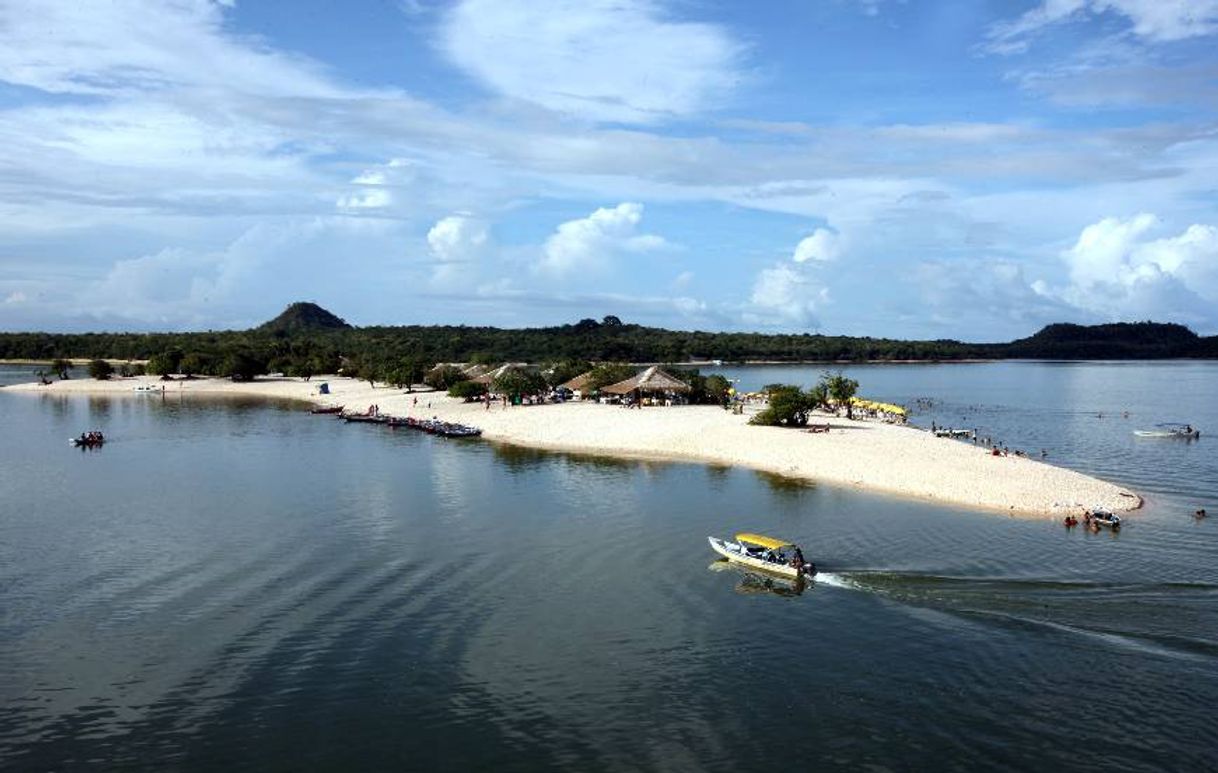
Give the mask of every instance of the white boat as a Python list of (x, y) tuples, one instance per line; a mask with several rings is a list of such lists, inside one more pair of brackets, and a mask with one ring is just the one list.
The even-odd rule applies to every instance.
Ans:
[(735, 535), (736, 543), (714, 537), (707, 537), (710, 545), (714, 551), (730, 561), (744, 566), (791, 579), (814, 576), (816, 572), (815, 564), (804, 561), (800, 548), (792, 542), (753, 533), (740, 533)]
[(147, 384), (133, 386), (133, 391), (138, 392), (154, 393), (159, 393), (163, 391), (163, 386)]
[(1084, 513), (1084, 523), (1098, 527), (1105, 527), (1114, 530), (1119, 530), (1121, 527), (1121, 520), (1119, 516), (1109, 510), (1097, 508)]
[(955, 437), (970, 438), (975, 434), (972, 430), (964, 429), (941, 428), (934, 430), (933, 434), (937, 437), (957, 438)]
[(1163, 423), (1157, 424), (1154, 430), (1134, 430), (1135, 436), (1147, 438), (1164, 438), (1197, 439), (1200, 435), (1199, 430), (1188, 424), (1176, 423)]

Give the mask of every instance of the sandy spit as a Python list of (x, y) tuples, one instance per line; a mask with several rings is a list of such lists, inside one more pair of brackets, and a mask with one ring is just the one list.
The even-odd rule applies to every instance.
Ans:
[[(234, 383), (225, 379), (161, 382), (152, 376), (101, 381), (74, 379), (45, 386), (33, 384), (10, 385), (1, 391), (49, 394), (126, 394), (135, 399), (161, 399), (159, 395), (134, 393), (135, 385), (149, 384), (165, 388), (164, 399), (194, 395), (225, 395), (296, 399), (319, 405), (341, 404), (354, 413), (376, 404), (384, 414), (456, 421), (481, 427), (484, 439), (542, 449), (602, 455), (691, 461), (747, 467), (777, 474), (1016, 515), (1060, 516), (1089, 506), (1127, 512), (1141, 506), (1141, 497), (1112, 483), (1032, 459), (992, 456), (984, 449), (962, 442), (938, 438), (914, 428), (829, 417), (831, 432), (822, 434), (747, 425), (748, 416), (735, 415), (711, 405), (629, 410), (616, 406), (576, 403), (512, 407), (465, 403), (435, 392), (405, 393), (400, 390), (339, 377), (315, 378), (309, 382), (294, 378), (260, 379), (251, 383)], [(318, 395), (318, 384), (328, 382), (331, 395)]]

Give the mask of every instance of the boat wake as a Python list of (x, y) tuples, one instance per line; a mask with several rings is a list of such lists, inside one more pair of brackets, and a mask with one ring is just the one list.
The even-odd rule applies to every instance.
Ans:
[[(933, 610), (984, 625), (1085, 638), (1111, 648), (1169, 657), (1218, 659), (1218, 639), (1205, 632), (1218, 629), (1214, 603), (1218, 595), (1218, 584), (1199, 582), (1122, 583), (1058, 580), (958, 577), (930, 574), (865, 571), (827, 572), (817, 576), (818, 584), (872, 594), (912, 608)], [(1179, 620), (1195, 620), (1191, 631), (1180, 631)]]

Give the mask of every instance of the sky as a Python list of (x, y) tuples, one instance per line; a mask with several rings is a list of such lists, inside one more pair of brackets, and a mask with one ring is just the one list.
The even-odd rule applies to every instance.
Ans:
[(1029, 335), (1049, 322), (1170, 321), (1218, 334), (1218, 0), (774, 0), (758, 4), (701, 0), (298, 0), (0, 1), (0, 331), (165, 331), (245, 328), (269, 319), (295, 300), (313, 300), (355, 324), (553, 325), (613, 314), (628, 322), (673, 328), (998, 341)]

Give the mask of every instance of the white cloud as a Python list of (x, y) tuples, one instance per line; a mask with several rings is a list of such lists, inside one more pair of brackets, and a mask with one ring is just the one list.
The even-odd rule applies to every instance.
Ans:
[(750, 298), (750, 307), (745, 310), (744, 321), (753, 324), (807, 327), (817, 323), (816, 312), (820, 304), (828, 300), (828, 290), (819, 284), (809, 272), (789, 263), (783, 262), (762, 270), (756, 277)]
[(1213, 310), (1218, 302), (1218, 227), (1194, 223), (1177, 236), (1154, 239), (1145, 238), (1159, 223), (1154, 215), (1143, 213), (1128, 219), (1109, 217), (1084, 228), (1074, 246), (1063, 252), (1062, 257), (1069, 269), (1070, 285), (1062, 294), (1072, 303), (1113, 318), (1148, 317), (1171, 319), (1188, 323), (1212, 324), (1218, 316)]
[(493, 90), (507, 97), (527, 101), (557, 112), (599, 121), (646, 122), (693, 113), (718, 105), (739, 79), (735, 69), (742, 50), (720, 27), (671, 19), (657, 0), (465, 0), (452, 9), (443, 27), (442, 48), (454, 63)]
[(830, 262), (835, 260), (841, 255), (841, 237), (836, 233), (827, 229), (818, 228), (809, 236), (804, 238), (797, 244), (792, 259), (799, 264), (810, 261), (817, 262)]
[(612, 259), (624, 253), (639, 253), (655, 251), (669, 247), (668, 242), (658, 235), (635, 233), (643, 214), (643, 204), (624, 202), (612, 208), (599, 208), (587, 217), (562, 223), (545, 243), (539, 269), (554, 275), (568, 275), (576, 271), (595, 271), (607, 268)]
[(487, 225), (469, 214), (460, 213), (441, 218), (427, 233), (427, 240), (431, 254), (436, 262), (433, 268), (433, 282), (444, 283), (471, 275), (469, 270), (486, 249), (489, 239)]
[(303, 59), (275, 52), (253, 39), (237, 41), (223, 35), (225, 5), (207, 0), (176, 0), (172, 2), (141, 2), (137, 0), (114, 0), (110, 2), (41, 2), (36, 5), (6, 0), (0, 4), (0, 26), (5, 44), (0, 47), (0, 80), (55, 93), (86, 94), (117, 94), (140, 90), (170, 90), (186, 86), (214, 86), (251, 93), (332, 96), (336, 93), (317, 68)]
[(373, 209), (382, 209), (389, 206), (392, 202), (392, 196), (390, 192), (382, 188), (371, 188), (364, 191), (345, 195), (339, 198), (336, 204), (339, 209), (351, 211)]
[(1098, 16), (1110, 13), (1124, 17), (1129, 24), (1132, 35), (1150, 42), (1167, 42), (1210, 35), (1218, 30), (1218, 0), (1045, 0), (1015, 20), (994, 25), (989, 32), (989, 50), (996, 53), (1016, 53), (1027, 49), (1029, 37), (1049, 26), (1082, 18), (1087, 15)]

